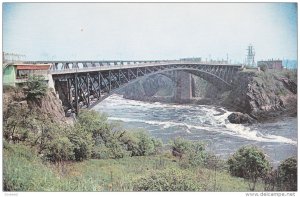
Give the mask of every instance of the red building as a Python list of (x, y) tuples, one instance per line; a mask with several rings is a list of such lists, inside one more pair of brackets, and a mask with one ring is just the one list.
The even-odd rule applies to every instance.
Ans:
[(283, 69), (283, 67), (282, 60), (269, 60), (265, 61), (258, 61), (257, 64), (258, 67), (265, 65), (266, 65), (268, 69)]

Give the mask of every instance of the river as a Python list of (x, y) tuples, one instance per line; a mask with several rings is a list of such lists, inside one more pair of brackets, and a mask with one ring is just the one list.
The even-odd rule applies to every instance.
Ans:
[(265, 152), (270, 162), (275, 166), (288, 157), (297, 155), (297, 118), (286, 117), (279, 121), (271, 123), (263, 123), (248, 125), (231, 124), (227, 119), (230, 112), (221, 107), (214, 106), (187, 104), (183, 105), (161, 103), (157, 102), (153, 103), (124, 99), (121, 95), (114, 95), (109, 97), (93, 108), (96, 110), (107, 114), (109, 121), (121, 121), (123, 126), (129, 130), (136, 128), (142, 128), (146, 130), (153, 136), (161, 138), (167, 144), (170, 140), (180, 136), (190, 140), (197, 140), (202, 141), (207, 145), (206, 149), (224, 159), (228, 158), (232, 154), (241, 146), (250, 144), (258, 146)]

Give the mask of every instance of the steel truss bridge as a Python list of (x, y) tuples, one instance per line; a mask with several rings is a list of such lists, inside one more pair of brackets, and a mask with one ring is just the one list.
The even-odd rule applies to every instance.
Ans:
[(166, 60), (164, 61), (71, 61), (45, 61), (25, 62), (23, 63), (39, 64), (43, 63), (52, 64), (48, 73), (51, 74), (55, 84), (55, 88), (66, 109), (76, 113), (78, 113), (80, 108), (86, 108), (90, 109), (109, 96), (118, 90), (145, 77), (149, 77), (156, 74), (162, 74), (168, 76), (173, 76), (178, 71), (184, 71), (200, 77), (215, 85), (221, 89), (231, 89), (232, 78), (237, 71), (243, 66), (237, 65), (215, 63), (211, 63), (180, 61), (172, 61)]

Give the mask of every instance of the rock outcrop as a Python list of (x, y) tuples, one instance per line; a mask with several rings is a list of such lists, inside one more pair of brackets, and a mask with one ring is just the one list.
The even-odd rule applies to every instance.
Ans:
[(230, 92), (228, 96), (222, 104), (226, 107), (233, 111), (236, 111), (248, 114), (258, 120), (261, 121), (279, 116), (280, 115), (297, 115), (297, 96), (294, 91), (295, 87), (295, 83), (289, 83), (292, 87), (287, 89), (287, 82), (281, 80), (280, 71), (268, 71), (266, 72), (241, 72), (235, 77), (232, 91)]
[(256, 121), (247, 114), (244, 114), (240, 112), (233, 112), (235, 113), (231, 113), (228, 117), (228, 119), (230, 123), (239, 124), (243, 124), (247, 123), (251, 124), (255, 122)]
[(65, 114), (61, 101), (56, 97), (55, 93), (49, 90), (48, 90), (46, 94), (43, 98), (36, 100), (29, 100), (27, 99), (23, 89), (10, 87), (11, 88), (8, 88), (4, 89), (3, 98), (3, 113), (5, 114), (6, 112), (12, 105), (17, 106), (24, 109), (29, 109), (29, 111), (34, 111), (39, 117), (51, 120), (51, 121), (61, 123), (69, 122), (65, 116)]

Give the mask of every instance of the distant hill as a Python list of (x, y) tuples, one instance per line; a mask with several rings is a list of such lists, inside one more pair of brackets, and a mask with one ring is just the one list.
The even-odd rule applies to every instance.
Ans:
[(288, 60), (283, 60), (283, 65), (285, 68), (292, 69), (297, 69), (297, 60), (290, 60), (286, 59)]

